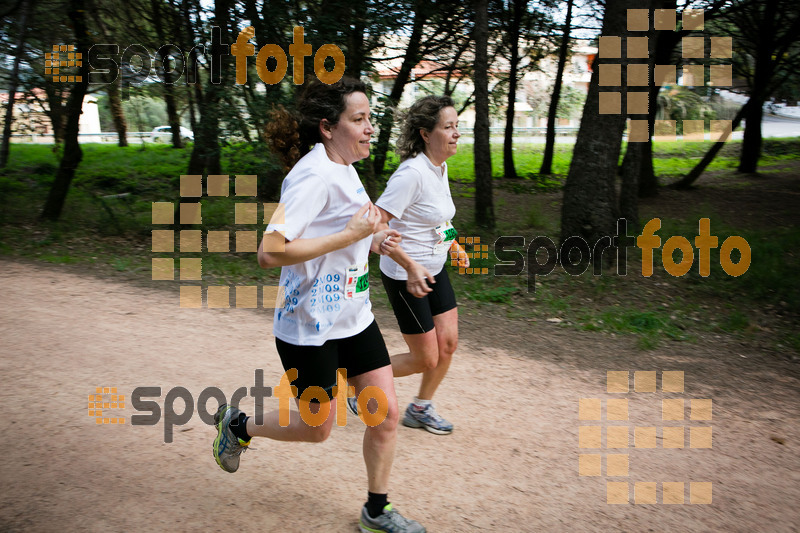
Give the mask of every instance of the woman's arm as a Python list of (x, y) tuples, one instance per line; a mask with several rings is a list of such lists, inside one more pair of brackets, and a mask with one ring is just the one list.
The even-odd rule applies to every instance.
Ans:
[(265, 233), (258, 251), (258, 263), (263, 268), (272, 268), (298, 264), (348, 246), (376, 232), (380, 221), (380, 214), (377, 208), (371, 203), (367, 203), (356, 212), (343, 230), (331, 235), (313, 238), (288, 241), (278, 232)]
[[(420, 298), (433, 290), (427, 285), (435, 283), (435, 278), (428, 270), (409, 257), (401, 246), (397, 245), (386, 251), (386, 255), (399, 264), (408, 273), (407, 290), (414, 296)], [(379, 207), (378, 208), (381, 214), (381, 218), (380, 225), (381, 229), (388, 228), (388, 221), (394, 218), (392, 214)]]

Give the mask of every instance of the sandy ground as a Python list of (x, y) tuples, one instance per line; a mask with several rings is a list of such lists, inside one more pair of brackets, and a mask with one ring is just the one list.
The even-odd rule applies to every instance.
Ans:
[[(493, 317), (463, 316), (461, 344), (450, 372), (437, 395), (438, 410), (454, 423), (457, 431), (446, 437), (400, 426), (390, 497), (398, 509), (435, 532), (492, 531), (798, 531), (800, 491), (800, 375), (797, 364), (745, 350), (733, 340), (715, 335), (696, 344), (674, 343), (648, 353), (635, 350), (632, 339), (577, 332), (539, 321), (520, 331)], [(164, 420), (153, 426), (131, 426), (132, 407), (105, 412), (127, 418), (125, 425), (96, 425), (87, 412), (87, 399), (97, 386), (113, 386), (128, 399), (136, 386), (162, 387), (161, 407), (171, 387), (185, 387), (196, 400), (203, 388), (216, 386), (229, 397), (236, 388), (253, 386), (255, 369), (263, 369), (266, 385), (276, 385), (282, 371), (273, 343), (270, 311), (179, 309), (177, 290), (159, 290), (91, 276), (56, 266), (43, 266), (0, 260), (0, 333), (1, 339), (0, 442), (6, 454), (0, 465), (0, 531), (355, 531), (359, 509), (366, 495), (365, 471), (360, 453), (364, 424), (352, 417), (322, 445), (255, 441), (236, 474), (224, 473), (210, 455), (214, 431), (195, 414), (189, 422), (175, 428), (173, 443), (164, 443)], [(664, 449), (661, 429), (656, 449), (633, 448), (632, 428), (630, 449), (579, 449), (580, 425), (713, 427), (712, 449), (690, 449), (688, 429), (684, 449)], [(608, 370), (684, 370), (685, 393), (607, 394), (604, 381)], [(630, 421), (578, 421), (579, 398), (608, 398), (628, 398)], [(608, 477), (604, 459), (600, 477), (579, 476), (579, 454), (628, 453), (630, 469), (627, 477)], [(392, 317), (383, 309), (376, 313), (391, 353), (405, 349)], [(661, 421), (662, 398), (686, 398), (684, 421)], [(630, 483), (630, 504), (606, 504), (606, 481)], [(713, 421), (689, 420), (688, 399), (713, 399)], [(657, 482), (657, 505), (634, 504), (634, 482)], [(662, 482), (685, 482), (685, 504), (662, 504)], [(712, 504), (690, 504), (689, 482), (712, 482)], [(395, 380), (401, 407), (414, 395), (418, 377)]]

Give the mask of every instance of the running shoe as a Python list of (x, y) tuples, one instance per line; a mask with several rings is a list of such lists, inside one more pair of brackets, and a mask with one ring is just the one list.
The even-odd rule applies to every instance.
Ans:
[(357, 398), (355, 397), (348, 397), (346, 401), (347, 401), (347, 406), (349, 411), (354, 415), (358, 416), (358, 411)]
[(366, 505), (363, 506), (359, 523), (361, 533), (425, 533), (426, 529), (422, 525), (415, 521), (406, 518), (393, 509), (392, 504), (388, 503), (384, 508), (381, 514), (376, 519), (369, 516)]
[(423, 428), (432, 433), (440, 435), (450, 434), (453, 430), (453, 425), (438, 414), (432, 402), (423, 407), (418, 407), (413, 402), (408, 405), (402, 422), (404, 426), (415, 428)]
[(230, 424), (232, 420), (236, 420), (241, 412), (238, 408), (222, 403), (214, 416), (215, 425), (218, 430), (218, 434), (213, 443), (213, 454), (218, 465), (224, 470), (231, 473), (236, 472), (239, 466), (241, 452), (246, 450), (251, 441), (243, 441), (235, 436), (230, 428)]

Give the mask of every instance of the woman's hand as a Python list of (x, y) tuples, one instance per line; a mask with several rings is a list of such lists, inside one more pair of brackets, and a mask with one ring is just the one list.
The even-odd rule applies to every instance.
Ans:
[(454, 241), (451, 247), (450, 252), (456, 252), (457, 254), (458, 268), (469, 268), (470, 264), (469, 258), (465, 250), (457, 243), (459, 242)]
[(414, 296), (418, 298), (424, 297), (428, 293), (433, 291), (428, 284), (432, 284), (436, 282), (434, 278), (427, 269), (415, 262), (412, 262), (407, 269), (408, 277), (407, 284), (407, 291)]
[(347, 223), (344, 231), (349, 233), (352, 237), (354, 243), (378, 231), (378, 227), (381, 221), (380, 213), (377, 207), (370, 202), (360, 208)]
[(372, 244), (370, 250), (374, 253), (382, 255), (390, 255), (402, 240), (401, 234), (396, 230), (388, 228), (374, 233)]
[(359, 209), (347, 223), (343, 230), (324, 236), (309, 238), (297, 238), (288, 242), (281, 232), (266, 233), (259, 248), (258, 255), (259, 265), (263, 268), (274, 268), (298, 264), (347, 247), (377, 232), (379, 228), (381, 217), (378, 208), (371, 203), (367, 203)]

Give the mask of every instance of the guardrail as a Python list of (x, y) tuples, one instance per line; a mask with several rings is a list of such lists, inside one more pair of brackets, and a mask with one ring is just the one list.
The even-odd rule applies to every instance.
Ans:
[[(513, 136), (538, 137), (544, 137), (547, 131), (547, 127), (515, 127), (513, 130)], [(567, 136), (576, 136), (579, 129), (578, 127), (572, 127), (560, 126), (555, 128), (556, 135)], [(490, 136), (505, 135), (505, 127), (490, 127)], [(462, 136), (474, 136), (474, 129), (458, 128)]]
[[(55, 142), (54, 134), (41, 134), (35, 133), (25, 134), (15, 133), (11, 135), (12, 142), (51, 144)], [(101, 132), (99, 133), (78, 133), (79, 142), (104, 143), (108, 143), (112, 144), (118, 142), (118, 136), (116, 132)], [(149, 142), (151, 134), (151, 132), (127, 132), (126, 137), (129, 143), (140, 141)]]
[[(99, 133), (78, 133), (79, 141), (85, 143), (101, 143), (114, 144), (118, 142), (118, 135), (114, 132), (101, 132)], [(54, 134), (38, 134), (34, 133), (26, 134), (15, 133), (11, 136), (13, 142), (50, 144), (54, 143)], [(545, 137), (547, 127), (519, 127), (514, 129), (514, 137)], [(129, 143), (142, 142), (150, 142), (151, 132), (127, 132), (126, 136)], [(578, 127), (570, 127), (560, 126), (555, 128), (556, 136), (577, 136)], [(505, 127), (490, 127), (490, 136), (501, 136), (505, 134)], [(474, 133), (472, 129), (460, 128), (461, 136), (474, 137)], [(170, 141), (165, 136), (165, 142)]]

